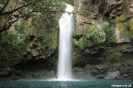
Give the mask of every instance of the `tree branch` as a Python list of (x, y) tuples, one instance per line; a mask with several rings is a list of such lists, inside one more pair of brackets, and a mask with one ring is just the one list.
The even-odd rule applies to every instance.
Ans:
[(8, 21), (9, 21), (10, 17), (10, 15), (9, 15), (3, 27), (1, 28), (5, 28)]
[(3, 8), (1, 9), (0, 16), (9, 15), (9, 16), (5, 22), (4, 26), (0, 28), (0, 33), (1, 33), (9, 29), (12, 25), (14, 23), (20, 19), (18, 18), (21, 18), (25, 16), (18, 17), (14, 20), (10, 20), (10, 17), (13, 17), (10, 15), (14, 13), (12, 12), (18, 11), (18, 10), (28, 6), (30, 5), (34, 5), (33, 6), (39, 1), (41, 0), (34, 0), (36, 1), (32, 3), (28, 3), (19, 7), (16, 8), (10, 11), (3, 12), (3, 11), (8, 4), (9, 2), (9, 0), (7, 0), (7, 1)]
[(1, 10), (0, 13), (2, 13), (2, 12), (8, 4), (9, 2), (9, 0), (7, 0), (7, 1), (4, 6)]
[(12, 25), (14, 23), (19, 20), (20, 17), (19, 17), (13, 21), (12, 21), (7, 24), (8, 20), (9, 22), (10, 17), (11, 16), (9, 16), (4, 26), (0, 31), (0, 33), (1, 33), (6, 30), (10, 28)]
[[(10, 14), (24, 7), (26, 7), (30, 5), (35, 5), (37, 1), (38, 2), (40, 0), (36, 0), (36, 1), (30, 4), (27, 4), (14, 9), (10, 11), (4, 12), (2, 13), (1, 11), (0, 15), (5, 15)], [(8, 0), (8, 1), (9, 1), (10, 0)], [(8, 4), (8, 3), (7, 2), (7, 4)]]
[(10, 14), (24, 7), (26, 7), (30, 4), (26, 4), (26, 5), (21, 6), (13, 10), (6, 12), (0, 13), (0, 15), (3, 15)]

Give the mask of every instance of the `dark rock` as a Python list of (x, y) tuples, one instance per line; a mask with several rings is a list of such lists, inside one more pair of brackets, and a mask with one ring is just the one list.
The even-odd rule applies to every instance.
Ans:
[(107, 67), (103, 65), (96, 65), (96, 67), (95, 65), (96, 69), (100, 70), (103, 69), (107, 69)]
[(37, 77), (37, 75), (33, 73), (31, 76), (35, 78)]
[(125, 67), (120, 67), (120, 70), (119, 70), (121, 74), (122, 75), (127, 74), (131, 74), (133, 70), (132, 71), (133, 67), (132, 66), (129, 66)]
[(15, 76), (23, 76), (24, 75), (24, 71), (20, 70), (16, 70), (18, 71), (15, 71)]
[(10, 76), (9, 75), (11, 74), (11, 70), (8, 66), (7, 68), (0, 69), (0, 77)]
[(124, 77), (120, 75), (115, 78), (116, 79), (120, 79), (118, 80), (123, 79), (124, 79)]
[(94, 67), (98, 70), (99, 70), (100, 73), (104, 73), (108, 71), (108, 67), (103, 65), (97, 65)]
[(120, 51), (123, 52), (133, 52), (133, 46), (129, 44), (123, 44), (121, 45), (120, 46)]
[(99, 74), (101, 72), (99, 70), (92, 66), (88, 64), (85, 66), (86, 71), (90, 71), (91, 75), (95, 76)]
[(84, 67), (87, 69), (91, 69), (93, 67), (89, 64), (88, 64)]
[(93, 68), (94, 69), (90, 70), (92, 75), (98, 75), (100, 73), (97, 69)]
[(124, 41), (128, 43), (131, 42), (131, 37), (129, 36), (125, 36), (124, 39)]
[(131, 35), (131, 40), (133, 40), (133, 35)]

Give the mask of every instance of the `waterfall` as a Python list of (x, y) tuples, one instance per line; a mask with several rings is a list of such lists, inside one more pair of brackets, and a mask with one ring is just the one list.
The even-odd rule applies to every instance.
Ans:
[(71, 79), (72, 73), (72, 62), (71, 58), (72, 54), (71, 56), (72, 52), (72, 36), (74, 32), (74, 17), (72, 13), (74, 9), (73, 6), (69, 5), (70, 4), (65, 4), (66, 6), (65, 12), (62, 15), (59, 20), (59, 51), (58, 60), (58, 64), (57, 79), (60, 80), (67, 80)]

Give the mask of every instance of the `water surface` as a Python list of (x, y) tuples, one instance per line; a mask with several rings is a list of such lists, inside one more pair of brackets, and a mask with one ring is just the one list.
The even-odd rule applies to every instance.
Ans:
[(121, 85), (127, 85), (127, 87), (126, 86), (124, 87), (118, 87), (120, 88), (133, 88), (133, 81), (131, 80), (103, 80), (105, 79), (101, 80), (95, 80), (97, 79), (89, 80), (73, 80), (65, 81), (49, 80), (41, 80), (37, 79), (39, 80), (19, 80), (6, 82), (2, 81), (0, 83), (0, 88), (119, 88), (117, 87), (112, 87), (116, 85), (118, 86)]

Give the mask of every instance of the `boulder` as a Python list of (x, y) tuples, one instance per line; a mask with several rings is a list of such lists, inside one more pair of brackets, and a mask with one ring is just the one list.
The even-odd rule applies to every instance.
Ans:
[(108, 79), (117, 79), (120, 75), (119, 71), (116, 71), (112, 72), (108, 72), (106, 76), (103, 78)]
[(85, 66), (86, 71), (90, 71), (91, 75), (95, 76), (99, 74), (100, 73), (99, 70), (92, 66), (88, 64)]
[(98, 70), (99, 70), (100, 73), (104, 73), (108, 71), (108, 67), (103, 65), (97, 65), (94, 67)]
[(38, 50), (34, 49), (32, 49), (31, 52), (32, 55), (35, 56), (39, 55), (39, 54)]

